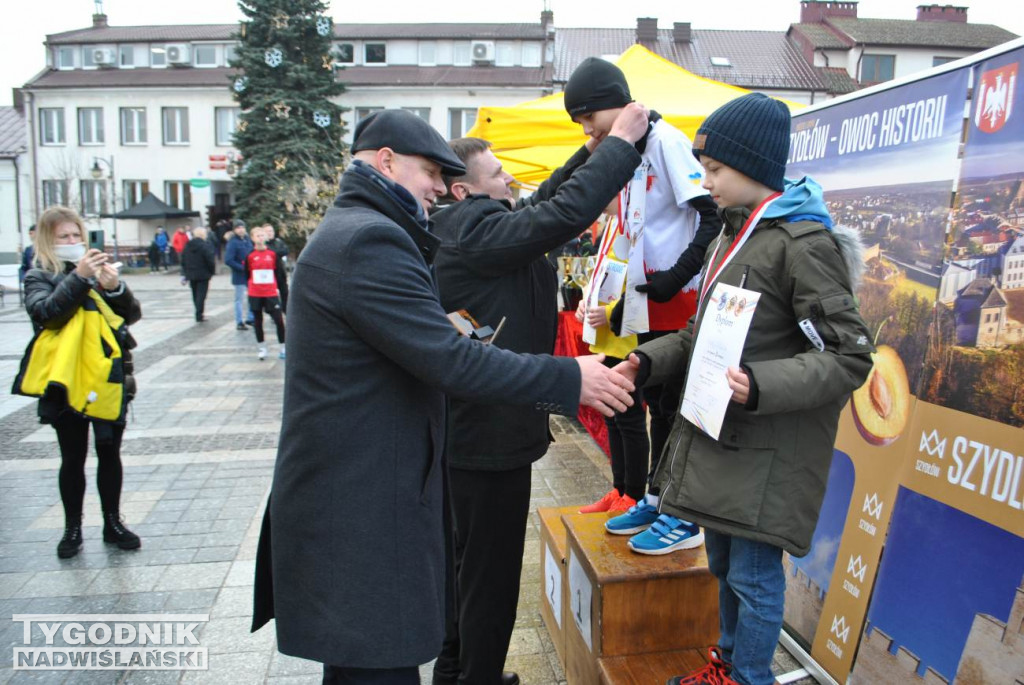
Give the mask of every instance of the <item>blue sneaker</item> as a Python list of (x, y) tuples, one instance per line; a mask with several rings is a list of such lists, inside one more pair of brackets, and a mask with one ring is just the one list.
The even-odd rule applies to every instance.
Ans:
[(704, 540), (703, 533), (698, 525), (681, 520), (666, 514), (661, 514), (653, 524), (646, 530), (630, 538), (628, 545), (631, 550), (638, 553), (652, 555), (658, 555), (667, 554), (677, 550), (695, 548), (702, 544)]
[(606, 521), (605, 528), (608, 533), (619, 535), (631, 535), (645, 530), (657, 520), (658, 516), (657, 508), (647, 502), (646, 497), (625, 512)]

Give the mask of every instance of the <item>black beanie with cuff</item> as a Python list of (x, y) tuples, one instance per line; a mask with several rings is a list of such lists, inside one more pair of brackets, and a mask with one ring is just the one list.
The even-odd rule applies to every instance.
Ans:
[(564, 106), (570, 117), (574, 118), (581, 114), (622, 107), (632, 102), (629, 87), (624, 74), (619, 67), (601, 58), (589, 57), (579, 64), (570, 77), (564, 89)]
[(773, 190), (781, 192), (784, 188), (784, 175), (789, 151), (791, 119), (788, 107), (783, 103), (759, 93), (751, 93), (727, 102), (709, 115), (700, 126), (693, 142), (693, 155), (698, 158), (704, 155), (730, 167)]

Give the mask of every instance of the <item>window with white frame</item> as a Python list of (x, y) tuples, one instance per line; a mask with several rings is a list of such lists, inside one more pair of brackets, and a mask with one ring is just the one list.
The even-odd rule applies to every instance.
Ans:
[(354, 109), (354, 116), (353, 127), (359, 124), (363, 120), (375, 112), (383, 111), (384, 107), (362, 107)]
[(458, 66), (472, 66), (472, 58), (471, 41), (456, 41), (454, 44), (453, 65)]
[(39, 108), (40, 140), (40, 145), (64, 145), (66, 141), (65, 134), (64, 108)]
[(42, 200), (44, 209), (53, 206), (67, 206), (69, 201), (68, 196), (68, 182), (65, 180), (58, 180), (48, 179), (42, 181), (41, 185), (42, 189)]
[(135, 45), (122, 45), (119, 49), (119, 63), (122, 68), (133, 68), (135, 65)]
[(335, 62), (342, 64), (354, 64), (354, 45), (351, 43), (340, 43), (335, 46), (334, 50)]
[(463, 137), (472, 128), (476, 121), (477, 109), (473, 108), (451, 108), (449, 111), (449, 139)]
[(236, 107), (215, 107), (215, 116), (216, 145), (221, 146), (230, 146), (234, 144), (233, 135), (237, 127), (241, 113), (241, 109)]
[(105, 142), (103, 122), (103, 112), (102, 108), (78, 108), (78, 122), (79, 144), (83, 146), (90, 145), (101, 145)]
[(95, 46), (82, 46), (82, 62), (83, 68), (96, 68), (95, 58), (94, 60), (95, 52)]
[(430, 116), (430, 107), (403, 107), (404, 110), (411, 112), (415, 114), (425, 121), (429, 122)]
[(189, 142), (189, 132), (188, 111), (188, 107), (162, 107), (163, 141), (164, 145), (187, 145)]
[(422, 66), (433, 66), (437, 64), (436, 59), (437, 45), (435, 41), (420, 41), (418, 45), (418, 63)]
[(527, 42), (522, 45), (522, 66), (527, 67), (540, 67), (542, 64), (542, 48), (541, 44)]
[(237, 58), (237, 54), (238, 46), (235, 44), (225, 45), (225, 65), (230, 66), (231, 62)]
[(495, 66), (513, 66), (520, 62), (521, 56), (521, 52), (520, 43), (501, 41), (496, 44), (495, 49)]
[(879, 83), (884, 81), (891, 80), (894, 76), (895, 55), (868, 54), (864, 54), (861, 59), (861, 82), (868, 83)]
[(57, 69), (73, 69), (75, 66), (75, 49), (72, 47), (60, 47), (57, 51)]
[(121, 140), (121, 145), (144, 145), (148, 142), (146, 108), (142, 107), (126, 107), (120, 109), (120, 118)]
[(139, 203), (142, 199), (149, 191), (149, 185), (147, 180), (123, 180), (123, 196), (124, 208), (127, 209)]
[(387, 64), (386, 44), (382, 42), (370, 42), (364, 44), (364, 64)]
[(186, 211), (192, 211), (191, 200), (190, 186), (188, 181), (165, 181), (165, 202), (170, 205)]
[(216, 46), (212, 45), (196, 45), (194, 48), (194, 64), (198, 67), (213, 67), (217, 66), (216, 51)]
[(82, 180), (80, 183), (80, 190), (82, 214), (88, 216), (94, 216), (98, 215), (104, 211), (106, 194), (105, 190), (106, 182), (102, 180)]
[(167, 65), (166, 56), (166, 49), (164, 45), (151, 45), (150, 50), (150, 65), (153, 67), (164, 67)]

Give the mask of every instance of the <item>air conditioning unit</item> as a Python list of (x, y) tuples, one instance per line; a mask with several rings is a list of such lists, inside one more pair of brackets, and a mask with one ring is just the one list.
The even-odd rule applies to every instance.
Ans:
[(185, 66), (191, 65), (191, 50), (189, 44), (166, 44), (166, 56), (168, 65)]
[(471, 52), (473, 61), (478, 62), (493, 63), (495, 58), (495, 43), (492, 41), (472, 41)]
[(115, 67), (117, 63), (115, 50), (112, 48), (95, 48), (92, 55), (94, 64), (101, 67)]

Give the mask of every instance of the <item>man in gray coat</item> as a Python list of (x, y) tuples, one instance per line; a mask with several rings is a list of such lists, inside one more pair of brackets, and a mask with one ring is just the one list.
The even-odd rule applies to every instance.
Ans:
[(573, 359), (518, 355), (459, 336), (439, 304), (431, 263), (439, 242), (428, 230), (427, 213), (435, 198), (446, 191), (441, 176), (466, 172), (441, 136), (415, 114), (388, 109), (368, 117), (356, 128), (352, 165), (344, 172), (338, 197), (298, 260), (290, 296), (288, 365), (286, 369), (282, 428), (272, 490), (257, 558), (254, 630), (274, 616), (280, 652), (324, 663), (324, 682), (418, 684), (417, 666), (437, 656), (443, 634), (448, 574), (443, 448), (445, 443), (446, 394), (479, 402), (530, 404), (538, 409), (574, 416), (581, 402), (608, 414), (628, 406), (633, 385), (602, 366), (600, 356)]

